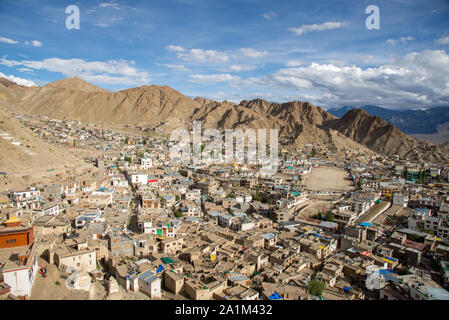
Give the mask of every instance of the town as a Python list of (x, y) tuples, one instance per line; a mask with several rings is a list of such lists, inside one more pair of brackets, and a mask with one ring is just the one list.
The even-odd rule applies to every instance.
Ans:
[[(259, 164), (243, 164), (239, 163), (190, 165), (177, 163), (170, 156), (170, 149), (178, 141), (173, 141), (157, 127), (99, 125), (12, 112), (12, 116), (39, 137), (52, 145), (78, 152), (84, 156), (85, 168), (50, 170), (41, 175), (25, 176), (19, 181), (6, 172), (0, 173), (0, 299), (28, 299), (233, 300), (449, 300), (449, 164), (437, 164), (425, 160), (415, 161), (349, 149), (342, 155), (326, 145), (306, 144), (301, 149), (279, 141), (277, 173), (264, 176)], [(0, 138), (11, 142), (15, 138), (1, 132)]]

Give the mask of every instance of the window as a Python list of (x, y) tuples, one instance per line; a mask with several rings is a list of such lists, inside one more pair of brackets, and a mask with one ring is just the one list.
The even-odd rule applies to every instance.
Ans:
[(9, 240), (6, 240), (6, 244), (9, 244)]

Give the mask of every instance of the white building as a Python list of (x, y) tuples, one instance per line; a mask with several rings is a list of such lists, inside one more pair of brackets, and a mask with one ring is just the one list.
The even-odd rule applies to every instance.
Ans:
[(199, 189), (195, 189), (187, 191), (186, 195), (186, 199), (189, 200), (196, 201), (194, 200), (199, 200), (201, 197), (201, 190)]
[(36, 188), (32, 188), (32, 189), (21, 191), (12, 192), (11, 195), (11, 199), (15, 201), (28, 200), (36, 200), (38, 199), (40, 195), (40, 190), (39, 192)]
[[(10, 293), (16, 296), (30, 296), (38, 268), (37, 247), (34, 243), (29, 248), (25, 247), (17, 247), (0, 250), (0, 276), (3, 277), (3, 281), (10, 287)], [(14, 254), (18, 254), (18, 260), (13, 262), (10, 258)], [(20, 251), (21, 249), (25, 251), (22, 254)]]
[(153, 162), (151, 158), (142, 158), (141, 161), (141, 168), (144, 169), (148, 169), (152, 167), (153, 166)]
[(39, 192), (36, 188), (32, 188), (27, 190), (21, 191), (12, 192), (10, 195), (11, 199), (14, 201), (16, 208), (20, 208), (28, 204), (29, 203), (40, 200), (40, 190)]
[(240, 194), (242, 195), (237, 195), (235, 198), (236, 201), (241, 204), (248, 203), (250, 203), (252, 200), (252, 195), (250, 194)]
[(71, 246), (67, 245), (57, 248), (54, 255), (54, 261), (58, 268), (65, 269), (72, 268), (77, 270), (81, 273), (85, 273), (90, 272), (96, 270), (96, 254), (95, 250), (89, 250), (87, 247), (87, 242)]
[(105, 219), (101, 217), (102, 213), (101, 209), (96, 212), (83, 214), (75, 219), (75, 227), (80, 228), (87, 224), (92, 223), (103, 222), (106, 220)]
[(136, 174), (131, 174), (131, 182), (134, 184), (142, 184), (147, 185), (148, 183), (148, 176), (147, 174), (139, 173), (134, 173)]
[(408, 196), (397, 193), (396, 193), (394, 194), (393, 195), (393, 205), (398, 205), (402, 207), (407, 207), (409, 198)]
[(51, 204), (53, 205), (44, 206), (44, 207), (41, 212), (41, 216), (46, 215), (52, 215), (57, 216), (59, 213), (59, 205), (57, 204)]
[(160, 298), (161, 296), (161, 281), (159, 277), (154, 274), (150, 271), (145, 271), (147, 272), (144, 272), (138, 276), (138, 282), (139, 290), (146, 294), (151, 298)]

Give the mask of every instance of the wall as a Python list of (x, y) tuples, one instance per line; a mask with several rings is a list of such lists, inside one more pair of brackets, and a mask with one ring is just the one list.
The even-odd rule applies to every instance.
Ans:
[[(4, 233), (0, 234), (0, 249), (5, 248), (9, 248), (28, 245), (32, 243), (34, 239), (34, 232), (33, 228), (30, 229), (22, 231), (10, 232), (6, 233), (5, 231), (8, 231), (8, 229), (4, 229)], [(14, 239), (16, 239), (16, 242), (10, 242), (8, 243), (6, 242)]]

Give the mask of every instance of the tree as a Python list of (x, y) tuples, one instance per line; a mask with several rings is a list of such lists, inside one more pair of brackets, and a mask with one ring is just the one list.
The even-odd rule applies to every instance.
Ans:
[(310, 281), (307, 287), (309, 293), (313, 295), (321, 297), (324, 291), (325, 287), (325, 283), (316, 279), (314, 279)]
[(405, 179), (408, 180), (409, 180), (409, 173), (407, 169), (405, 169), (403, 174)]
[(317, 216), (316, 216), (318, 220), (323, 220), (323, 216), (321, 211), (318, 211), (318, 212)]
[(126, 138), (125, 137), (124, 144), (128, 144), (129, 140), (128, 142), (128, 138)]
[(176, 201), (179, 201), (180, 200), (180, 196), (178, 195), (176, 195), (175, 198)]
[(333, 222), (334, 218), (334, 215), (332, 211), (328, 211), (326, 214), (326, 221), (331, 222)]
[(437, 174), (436, 178), (437, 182), (442, 182), (442, 180), (439, 174), (438, 176)]
[(358, 189), (361, 190), (362, 188), (362, 181), (360, 178), (357, 183)]
[(422, 171), (420, 170), (418, 174), (418, 179), (419, 183), (423, 184), (425, 181), (426, 175), (426, 171)]
[(258, 193), (257, 191), (255, 195), (253, 195), (253, 199), (254, 201), (258, 201), (261, 202), (262, 200), (262, 198)]
[(182, 212), (180, 210), (176, 210), (174, 214), (175, 214), (175, 216), (179, 218), (183, 216)]

